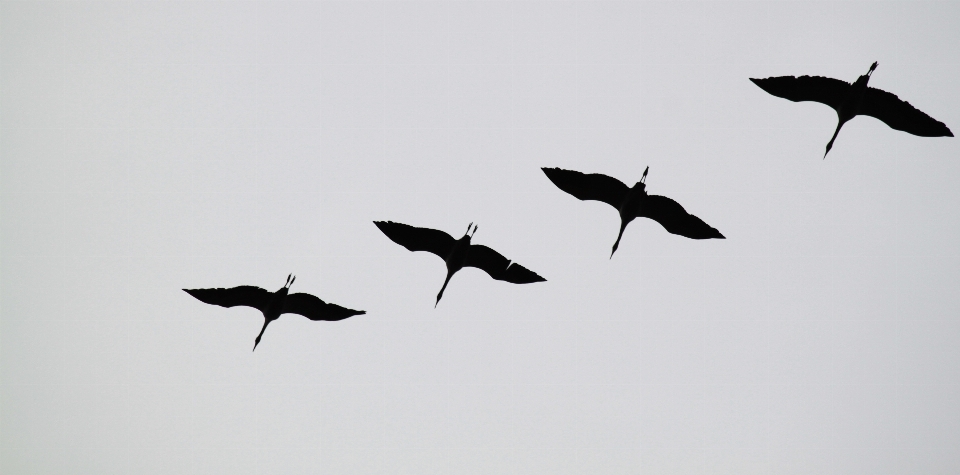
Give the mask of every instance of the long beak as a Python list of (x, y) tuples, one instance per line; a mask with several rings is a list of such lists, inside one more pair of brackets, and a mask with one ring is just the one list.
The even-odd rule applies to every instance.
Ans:
[(826, 150), (823, 158), (826, 159), (825, 158), (827, 154), (831, 150), (835, 140), (844, 122), (839, 122), (837, 127), (831, 139), (828, 143), (826, 147)]
[(253, 348), (254, 352), (256, 348), (259, 343), (266, 328), (270, 322), (270, 321), (265, 319), (264, 325), (255, 340), (255, 344)]
[(454, 273), (448, 270), (448, 272), (442, 287), (440, 291), (437, 296), (435, 307), (436, 308), (438, 304), (440, 299), (441, 299), (445, 289), (447, 286)]
[(622, 221), (618, 236), (616, 241), (612, 248), (610, 259), (612, 259), (612, 257), (616, 250), (618, 249), (619, 243), (622, 237), (622, 235), (628, 222), (622, 220)]

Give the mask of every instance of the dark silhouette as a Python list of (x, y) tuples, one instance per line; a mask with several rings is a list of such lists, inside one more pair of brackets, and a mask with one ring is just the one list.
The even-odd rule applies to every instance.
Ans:
[(831, 106), (838, 114), (838, 124), (834, 133), (826, 148), (825, 157), (832, 147), (841, 127), (857, 115), (866, 115), (879, 119), (894, 129), (907, 132), (914, 135), (927, 137), (954, 136), (945, 124), (934, 119), (893, 94), (866, 86), (878, 63), (874, 62), (867, 73), (861, 76), (852, 84), (837, 79), (815, 76), (784, 76), (750, 80), (770, 94), (796, 102), (809, 101), (819, 102)]
[(649, 218), (661, 224), (668, 232), (693, 239), (725, 238), (720, 232), (697, 217), (686, 212), (682, 206), (672, 199), (661, 196), (647, 194), (644, 181), (649, 170), (647, 166), (640, 180), (631, 188), (614, 178), (601, 174), (585, 174), (580, 172), (555, 168), (541, 168), (547, 176), (558, 188), (581, 200), (593, 200), (605, 202), (618, 210), (621, 218), (620, 231), (611, 252), (610, 259), (617, 249), (624, 230), (629, 223), (637, 217)]
[[(478, 228), (471, 223), (467, 226), (467, 233), (457, 241), (447, 233), (437, 230), (410, 226), (402, 223), (375, 221), (374, 224), (390, 239), (411, 251), (427, 251), (444, 259), (447, 267), (447, 275), (436, 301), (435, 308), (454, 273), (465, 267), (475, 267), (485, 271), (491, 278), (517, 284), (540, 282), (547, 280), (535, 273), (509, 260), (497, 252), (483, 245), (471, 244), (471, 238)], [(473, 232), (469, 231), (473, 225)]]
[(192, 289), (182, 289), (202, 302), (223, 307), (246, 306), (255, 308), (262, 311), (265, 321), (262, 328), (255, 340), (254, 350), (259, 343), (266, 328), (269, 323), (279, 318), (281, 314), (288, 313), (298, 314), (315, 321), (339, 321), (355, 315), (365, 314), (365, 311), (348, 309), (334, 304), (329, 304), (312, 295), (303, 293), (288, 294), (289, 289), (295, 279), (291, 273), (283, 287), (275, 292), (270, 292), (262, 288), (251, 286), (240, 286), (232, 288)]

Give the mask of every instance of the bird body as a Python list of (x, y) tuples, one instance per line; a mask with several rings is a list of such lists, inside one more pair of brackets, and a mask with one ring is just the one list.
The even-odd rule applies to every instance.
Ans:
[(817, 76), (785, 76), (760, 79), (751, 78), (752, 82), (770, 94), (796, 102), (809, 101), (819, 102), (828, 105), (834, 109), (838, 116), (838, 124), (831, 139), (827, 144), (824, 156), (830, 151), (842, 126), (857, 115), (866, 115), (879, 119), (895, 130), (903, 131), (914, 135), (927, 137), (954, 136), (948, 127), (889, 92), (869, 87), (868, 82), (878, 63), (874, 62), (867, 73), (861, 76), (852, 84), (841, 80)]
[(555, 168), (541, 168), (547, 177), (559, 188), (581, 200), (593, 200), (605, 202), (618, 210), (621, 220), (620, 230), (616, 241), (613, 246), (610, 257), (615, 253), (627, 225), (637, 217), (645, 217), (658, 222), (670, 233), (694, 239), (725, 238), (720, 232), (708, 225), (699, 218), (686, 212), (682, 206), (670, 198), (647, 194), (644, 181), (649, 171), (647, 166), (640, 181), (630, 188), (615, 178), (600, 174), (585, 174), (580, 172)]
[(316, 321), (338, 321), (356, 315), (365, 314), (365, 311), (352, 310), (333, 304), (329, 304), (312, 295), (303, 293), (289, 294), (289, 289), (296, 278), (289, 274), (287, 280), (283, 287), (275, 292), (271, 292), (255, 286), (242, 286), (231, 288), (188, 289), (183, 290), (204, 303), (230, 308), (236, 306), (248, 306), (260, 310), (264, 318), (264, 325), (255, 340), (254, 350), (259, 343), (265, 330), (270, 323), (286, 313), (294, 313)]
[(389, 221), (375, 221), (374, 224), (390, 239), (411, 251), (426, 251), (441, 257), (444, 261), (448, 272), (442, 287), (436, 298), (436, 307), (453, 275), (464, 267), (475, 267), (485, 271), (491, 278), (518, 284), (546, 281), (542, 277), (518, 264), (512, 262), (497, 252), (485, 246), (472, 244), (471, 240), (478, 227), (470, 223), (464, 236), (455, 241), (449, 234), (442, 231), (426, 228), (421, 228)]

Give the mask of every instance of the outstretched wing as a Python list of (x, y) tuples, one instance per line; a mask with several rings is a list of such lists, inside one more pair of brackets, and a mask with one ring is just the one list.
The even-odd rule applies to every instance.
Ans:
[(954, 136), (948, 127), (943, 123), (934, 119), (925, 113), (917, 109), (907, 102), (900, 99), (894, 94), (876, 88), (867, 88), (861, 105), (860, 114), (869, 116), (879, 119), (895, 130), (903, 131), (914, 135), (927, 137)]
[(239, 286), (232, 288), (188, 289), (182, 289), (186, 292), (204, 303), (230, 308), (236, 306), (246, 306), (255, 308), (263, 312), (267, 310), (272, 299), (273, 294), (265, 289), (254, 286)]
[(680, 204), (669, 198), (656, 195), (649, 195), (642, 202), (637, 216), (649, 218), (661, 224), (668, 232), (694, 239), (709, 239), (713, 238), (724, 239), (726, 238), (716, 229), (707, 224), (699, 218), (686, 212)]
[(555, 168), (541, 168), (547, 177), (559, 188), (581, 200), (593, 200), (605, 202), (618, 209), (629, 191), (628, 187), (617, 179), (601, 174), (585, 174), (580, 172)]
[(289, 294), (284, 301), (283, 309), (281, 313), (292, 313), (301, 315), (311, 320), (318, 321), (337, 321), (345, 319), (355, 315), (365, 314), (365, 311), (348, 309), (334, 304), (325, 303), (319, 298), (309, 294), (301, 293)]
[(426, 228), (415, 227), (400, 223), (376, 221), (373, 223), (391, 240), (411, 251), (426, 251), (437, 255), (445, 259), (456, 241), (448, 234), (442, 231)]
[(483, 245), (470, 245), (464, 265), (478, 268), (484, 271), (491, 277), (495, 279), (518, 284), (541, 282), (546, 280), (534, 272), (529, 270), (518, 264), (512, 262), (497, 252)]
[(838, 110), (843, 102), (851, 85), (841, 80), (817, 76), (803, 76), (799, 77), (789, 76), (783, 76), (760, 79), (751, 78), (750, 80), (762, 89), (772, 95), (796, 102), (809, 101), (820, 102)]

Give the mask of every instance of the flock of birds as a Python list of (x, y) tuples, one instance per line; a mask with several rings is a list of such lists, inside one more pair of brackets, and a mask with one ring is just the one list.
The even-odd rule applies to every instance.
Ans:
[[(817, 76), (784, 76), (750, 80), (771, 95), (797, 102), (816, 101), (832, 107), (838, 115), (838, 124), (826, 148), (825, 157), (832, 147), (842, 126), (859, 114), (879, 119), (893, 129), (924, 137), (954, 136), (948, 127), (889, 92), (869, 87), (868, 82), (878, 63), (874, 62), (868, 71), (851, 84), (841, 80)], [(639, 182), (629, 187), (617, 179), (601, 174), (590, 174), (556, 168), (542, 168), (547, 178), (563, 191), (581, 200), (601, 201), (615, 207), (620, 215), (620, 229), (609, 258), (616, 252), (626, 226), (637, 217), (649, 218), (661, 224), (667, 232), (693, 239), (725, 239), (722, 234), (699, 218), (689, 213), (677, 202), (664, 196), (649, 195), (646, 191), (647, 166)], [(446, 278), (436, 298), (436, 307), (453, 275), (464, 267), (480, 268), (494, 279), (519, 284), (542, 282), (546, 279), (486, 246), (470, 243), (478, 227), (471, 222), (462, 238), (456, 239), (443, 231), (388, 221), (374, 221), (375, 225), (390, 239), (410, 251), (426, 251), (443, 258), (447, 268)], [(244, 306), (256, 308), (264, 315), (264, 325), (255, 340), (254, 351), (267, 326), (285, 313), (297, 314), (316, 321), (336, 321), (365, 313), (325, 302), (313, 295), (302, 293), (288, 294), (295, 277), (289, 275), (284, 286), (275, 292), (252, 286), (204, 289), (183, 289), (201, 302), (224, 307)]]

